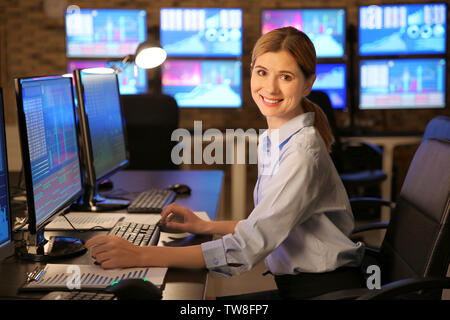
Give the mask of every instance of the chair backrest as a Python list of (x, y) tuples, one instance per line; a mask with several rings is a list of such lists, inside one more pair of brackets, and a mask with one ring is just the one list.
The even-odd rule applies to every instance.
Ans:
[(130, 154), (130, 166), (126, 169), (153, 170), (159, 170), (176, 169), (177, 167), (171, 160), (171, 151), (177, 142), (171, 141), (171, 136), (173, 131), (178, 128), (179, 116), (179, 110), (175, 99), (170, 96), (161, 94), (145, 94), (143, 95), (122, 95), (121, 100), (123, 108), (127, 131), (128, 146)]
[(380, 250), (382, 261), (381, 273), (383, 283), (389, 282), (412, 277), (425, 277), (429, 276), (444, 277), (448, 269), (450, 258), (450, 227), (449, 215), (450, 201), (449, 197), (450, 191), (450, 141), (430, 139), (423, 141), (416, 152), (409, 168), (398, 199), (396, 208), (392, 212), (391, 220)]
[(438, 116), (434, 118), (428, 123), (423, 136), (423, 140), (434, 138), (444, 140), (450, 140), (450, 117), (446, 116)]

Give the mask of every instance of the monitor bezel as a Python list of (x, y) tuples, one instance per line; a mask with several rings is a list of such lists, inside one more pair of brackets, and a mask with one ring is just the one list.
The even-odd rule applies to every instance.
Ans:
[(446, 64), (448, 63), (446, 56), (437, 56), (433, 55), (429, 56), (425, 56), (409, 56), (408, 57), (402, 56), (393, 57), (391, 56), (385, 56), (365, 58), (358, 58), (357, 63), (357, 87), (358, 91), (356, 95), (357, 105), (358, 111), (374, 111), (381, 110), (385, 111), (394, 110), (443, 110), (447, 108), (449, 99), (449, 95), (447, 93), (448, 81), (447, 72), (444, 72), (444, 95), (445, 93), (444, 102), (444, 106), (421, 107), (423, 106), (415, 107), (409, 107), (411, 106), (404, 107), (400, 106), (376, 107), (361, 107), (361, 62), (366, 61), (397, 60), (405, 61), (408, 60), (435, 60), (440, 59), (445, 60)]
[(9, 194), (9, 186), (8, 163), (6, 133), (6, 125), (4, 115), (3, 91), (0, 86), (0, 121), (2, 128), (0, 131), (0, 138), (2, 141), (2, 149), (0, 151), (4, 156), (5, 163), (4, 170), (6, 174), (6, 186), (5, 184), (7, 199), (7, 205), (6, 220), (7, 218), (9, 236), (7, 240), (0, 244), (0, 262), (6, 258), (14, 254), (14, 243), (12, 237), (12, 225), (11, 208), (11, 204)]
[[(445, 48), (444, 52), (440, 53), (432, 52), (434, 53), (400, 53), (396, 52), (384, 53), (375, 53), (361, 54), (360, 49), (360, 20), (361, 8), (371, 6), (369, 5), (359, 5), (357, 8), (358, 11), (357, 16), (357, 20), (356, 45), (357, 46), (356, 51), (359, 57), (363, 59), (374, 58), (382, 58), (387, 56), (392, 57), (399, 57), (432, 56), (440, 56), (447, 55), (448, 49), (448, 44), (450, 37), (448, 30), (449, 28), (449, 22), (447, 19), (447, 24), (445, 42)], [(395, 3), (391, 0), (392, 1), (385, 1), (375, 5), (380, 7), (387, 6), (394, 6), (417, 5), (442, 4), (446, 6), (446, 18), (448, 15), (449, 5), (444, 2), (436, 2), (424, 3), (426, 2), (418, 3), (407, 3), (403, 2)]]
[(80, 185), (80, 190), (75, 194), (59, 206), (53, 213), (48, 215), (45, 219), (38, 224), (37, 220), (34, 200), (33, 183), (33, 179), (31, 169), (31, 163), (29, 151), (29, 144), (27, 132), (27, 126), (23, 103), (22, 88), (22, 81), (35, 79), (37, 80), (64, 79), (70, 84), (73, 112), (75, 133), (77, 134), (77, 129), (76, 125), (77, 121), (74, 103), (72, 79), (70, 78), (59, 75), (54, 75), (50, 76), (26, 77), (14, 78), (17, 103), (19, 133), (21, 144), (21, 149), (26, 192), (27, 196), (28, 220), (28, 229), (31, 234), (37, 234), (43, 227), (65, 211), (69, 206), (83, 194), (83, 190), (80, 153), (77, 138), (75, 142), (77, 147), (79, 167)]
[[(110, 58), (115, 59), (124, 57), (124, 55), (105, 55), (99, 54), (91, 55), (93, 54), (85, 55), (78, 55), (70, 54), (68, 50), (68, 45), (69, 43), (67, 35), (67, 25), (66, 20), (68, 14), (73, 14), (73, 12), (68, 12), (66, 9), (64, 12), (64, 28), (65, 44), (65, 48), (66, 56), (71, 59), (84, 58), (95, 58), (99, 59), (106, 58)], [(145, 26), (144, 31), (146, 36), (143, 42), (148, 41), (148, 26), (147, 21), (148, 15), (147, 10), (134, 8), (132, 9), (122, 8), (124, 9), (112, 8), (78, 8), (79, 11), (83, 10), (112, 11), (134, 11), (145, 12), (145, 16), (143, 22), (144, 20)], [(133, 52), (129, 54), (135, 54)]]
[(82, 77), (81, 73), (84, 69), (74, 69), (74, 76), (78, 102), (77, 111), (79, 118), (79, 126), (83, 151), (83, 166), (86, 171), (86, 182), (94, 191), (96, 188), (98, 183), (114, 174), (118, 171), (128, 166), (130, 161), (130, 157), (128, 143), (126, 127), (122, 103), (121, 103), (118, 79), (116, 72), (114, 74), (122, 121), (122, 129), (126, 156), (126, 160), (121, 163), (100, 176), (97, 176), (95, 171), (93, 149), (89, 127), (89, 118), (86, 112), (84, 93), (84, 86), (82, 82)]
[[(188, 10), (192, 9), (199, 10), (205, 9), (206, 10), (239, 10), (241, 13), (241, 39), (240, 41), (241, 51), (240, 55), (223, 55), (217, 54), (219, 55), (199, 54), (175, 54), (175, 55), (167, 53), (167, 59), (187, 59), (191, 58), (196, 59), (241, 59), (243, 55), (244, 51), (244, 40), (243, 36), (244, 32), (244, 9), (241, 7), (196, 7), (160, 7), (159, 10), (159, 19), (161, 24), (161, 11), (165, 9), (177, 9)], [(162, 40), (161, 42), (163, 30), (160, 27), (159, 34), (159, 39), (162, 47)], [(236, 106), (232, 108), (237, 108)]]
[(262, 37), (263, 33), (262, 34), (263, 23), (263, 15), (265, 11), (286, 11), (295, 10), (300, 11), (300, 10), (304, 11), (321, 10), (343, 10), (345, 13), (343, 31), (344, 29), (344, 37), (342, 45), (344, 51), (342, 56), (318, 56), (316, 48), (316, 54), (318, 62), (327, 63), (324, 61), (333, 60), (345, 60), (348, 56), (348, 36), (347, 32), (348, 28), (348, 12), (347, 7), (342, 7), (336, 6), (338, 7), (313, 7), (301, 8), (297, 7), (279, 8), (275, 8), (263, 7), (260, 11), (259, 20), (260, 18), (260, 24), (259, 33)]
[[(240, 72), (240, 94), (241, 102), (240, 106), (213, 106), (215, 105), (207, 106), (197, 106), (199, 105), (191, 106), (182, 106), (177, 103), (179, 109), (194, 110), (192, 109), (199, 110), (241, 110), (244, 108), (244, 104), (243, 75), (243, 71), (242, 67), (243, 65), (242, 60), (234, 59), (227, 59), (223, 58), (219, 59), (203, 58), (171, 58), (169, 59), (165, 60), (169, 62), (182, 61), (180, 62), (190, 61), (222, 62), (232, 62), (236, 63), (237, 62), (241, 63)], [(161, 68), (161, 93), (168, 95), (168, 93), (164, 93), (163, 90), (164, 86), (162, 82), (163, 68), (164, 63)], [(176, 100), (175, 97), (170, 95), (172, 97)]]

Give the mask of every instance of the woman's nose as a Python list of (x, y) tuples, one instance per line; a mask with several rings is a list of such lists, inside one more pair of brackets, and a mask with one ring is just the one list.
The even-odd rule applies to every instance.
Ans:
[(275, 94), (279, 93), (280, 88), (279, 87), (277, 80), (275, 77), (267, 77), (264, 86), (266, 91), (271, 94)]

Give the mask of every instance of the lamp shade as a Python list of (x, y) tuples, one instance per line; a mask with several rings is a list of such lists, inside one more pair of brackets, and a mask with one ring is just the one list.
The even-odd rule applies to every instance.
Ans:
[(135, 57), (135, 61), (136, 65), (140, 68), (147, 69), (154, 68), (162, 64), (166, 60), (167, 54), (165, 50), (159, 46), (159, 44), (152, 41), (147, 41), (142, 43), (137, 47)]

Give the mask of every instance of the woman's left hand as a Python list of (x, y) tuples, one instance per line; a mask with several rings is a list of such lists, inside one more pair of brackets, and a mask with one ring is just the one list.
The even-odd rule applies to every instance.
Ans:
[(102, 268), (107, 269), (116, 268), (137, 267), (141, 266), (142, 253), (141, 248), (124, 239), (114, 236), (96, 236), (86, 242), (85, 247), (88, 248), (92, 248), (91, 254), (94, 259), (101, 264)]

